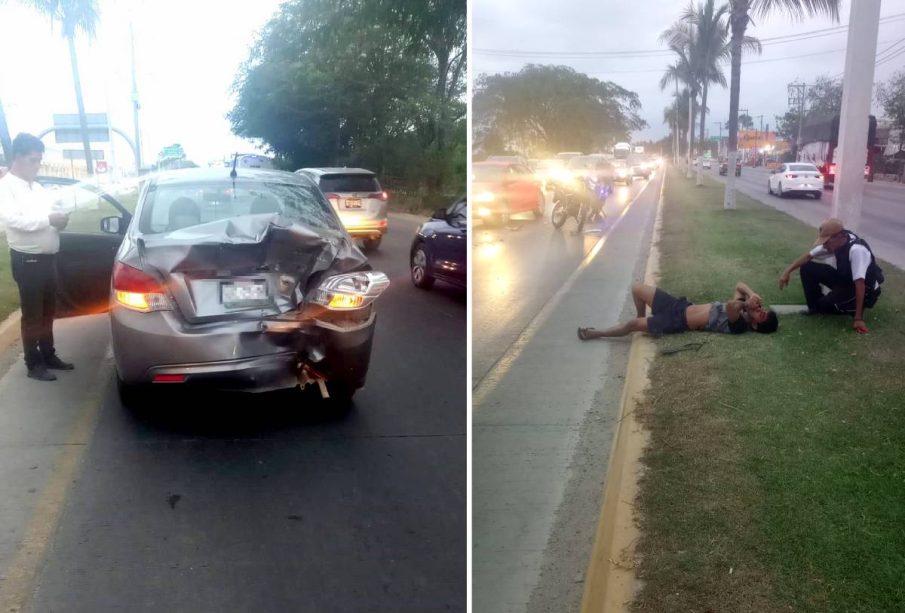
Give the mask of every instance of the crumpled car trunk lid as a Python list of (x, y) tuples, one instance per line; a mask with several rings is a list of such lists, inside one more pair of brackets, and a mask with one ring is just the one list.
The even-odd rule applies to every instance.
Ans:
[(299, 308), (308, 292), (328, 276), (370, 268), (364, 255), (345, 234), (329, 230), (314, 229), (276, 214), (263, 214), (230, 218), (167, 233), (137, 237), (137, 246), (123, 262), (155, 274), (166, 283), (180, 313), (188, 323), (195, 324), (234, 319), (258, 319), (275, 316)]

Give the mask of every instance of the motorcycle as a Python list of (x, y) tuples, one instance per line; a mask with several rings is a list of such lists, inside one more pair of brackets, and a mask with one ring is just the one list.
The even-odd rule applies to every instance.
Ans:
[(554, 186), (553, 209), (551, 216), (552, 225), (557, 229), (561, 228), (569, 217), (574, 217), (578, 225), (576, 233), (581, 233), (586, 222), (592, 223), (607, 216), (603, 207), (608, 196), (612, 193), (613, 187), (610, 182), (592, 177), (588, 177), (577, 186), (557, 182)]

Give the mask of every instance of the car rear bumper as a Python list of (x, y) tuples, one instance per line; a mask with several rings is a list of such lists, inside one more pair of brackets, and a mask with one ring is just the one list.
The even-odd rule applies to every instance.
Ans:
[(783, 184), (782, 188), (784, 192), (803, 192), (808, 193), (820, 191), (824, 190), (824, 184), (822, 183), (800, 184), (793, 184), (789, 185)]
[(388, 232), (388, 222), (386, 206), (382, 205), (379, 211), (374, 212), (366, 210), (357, 211), (353, 210), (339, 210), (339, 216), (347, 232), (354, 238), (379, 238)]
[(254, 320), (186, 326), (173, 311), (139, 313), (116, 306), (111, 312), (112, 337), (115, 362), (119, 378), (126, 384), (152, 383), (161, 375), (183, 375), (185, 380), (178, 383), (155, 382), (161, 385), (187, 384), (233, 390), (264, 391), (296, 386), (301, 363), (306, 364), (328, 381), (339, 381), (354, 388), (363, 387), (369, 365), (376, 315), (373, 310), (364, 322), (344, 327), (313, 321)]

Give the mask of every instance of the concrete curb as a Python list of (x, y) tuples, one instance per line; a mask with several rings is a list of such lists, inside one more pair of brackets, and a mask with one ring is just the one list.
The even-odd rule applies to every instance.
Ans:
[(20, 333), (21, 311), (17, 309), (6, 318), (0, 325), (0, 352), (5, 350), (20, 338)]
[[(636, 335), (631, 344), (622, 397), (619, 422), (612, 448), (599, 522), (585, 580), (585, 586), (581, 609), (582, 613), (594, 613), (629, 612), (637, 587), (635, 572), (635, 546), (640, 535), (635, 521), (634, 502), (638, 492), (638, 479), (641, 468), (641, 456), (649, 441), (649, 434), (637, 420), (635, 412), (639, 398), (649, 385), (648, 370), (656, 351), (651, 338), (644, 335)], [(644, 282), (655, 286), (659, 273), (659, 250), (658, 246), (662, 223), (663, 198), (666, 176), (664, 172)]]

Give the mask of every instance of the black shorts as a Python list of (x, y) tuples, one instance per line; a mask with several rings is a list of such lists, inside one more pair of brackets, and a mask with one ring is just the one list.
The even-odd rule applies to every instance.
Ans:
[(684, 297), (676, 298), (658, 288), (655, 292), (652, 307), (652, 316), (647, 318), (648, 332), (653, 335), (675, 334), (684, 332), (688, 330), (686, 310), (691, 303)]

